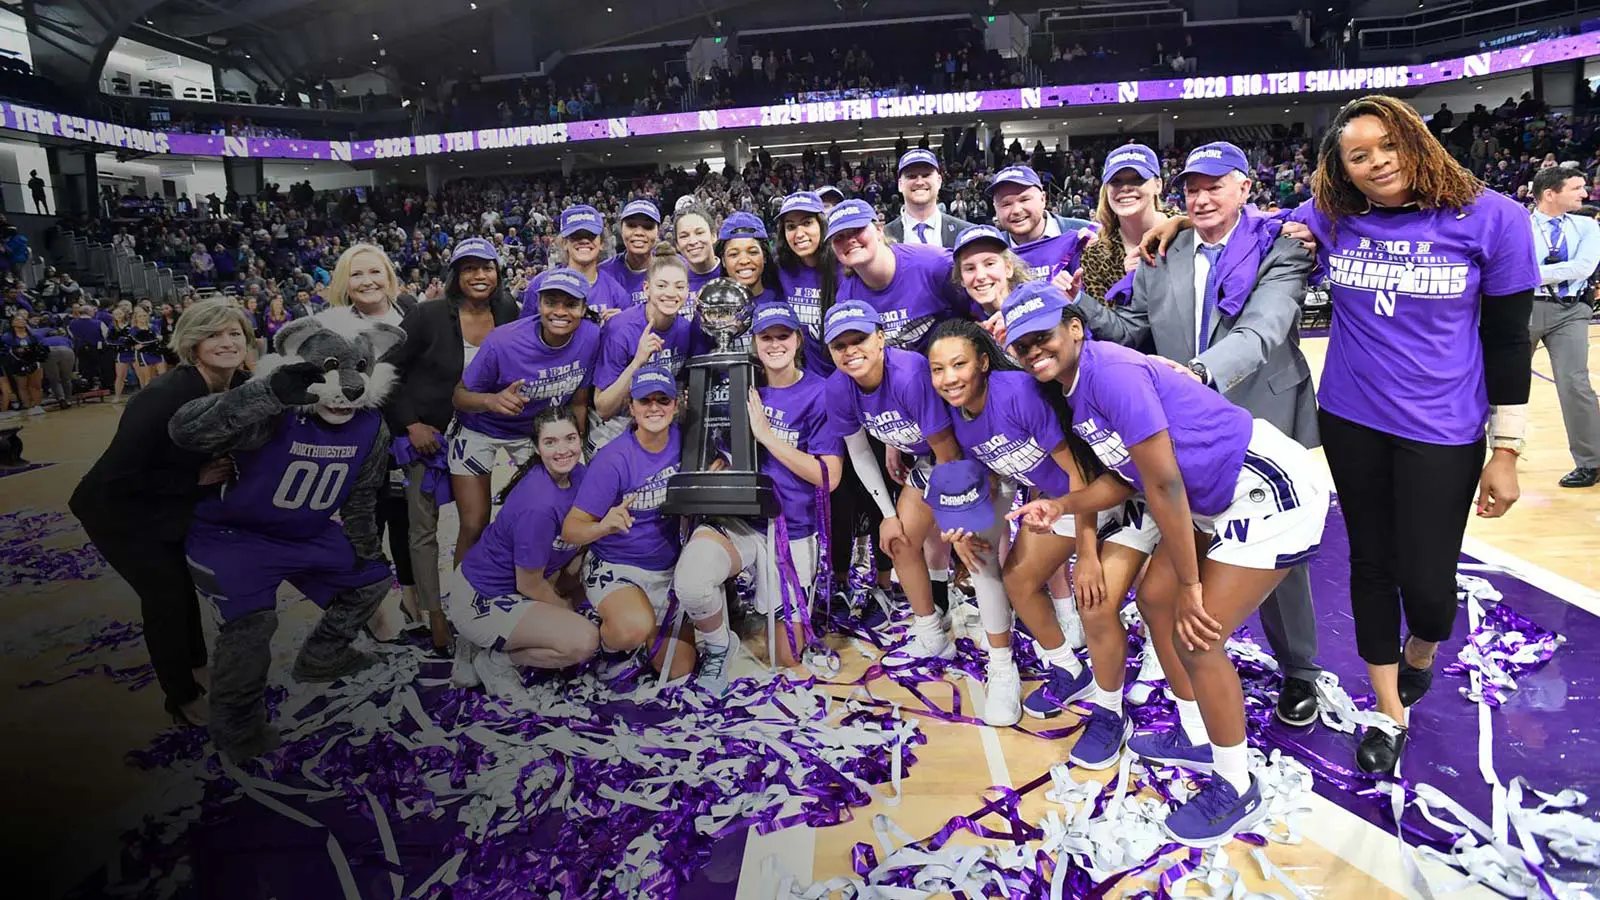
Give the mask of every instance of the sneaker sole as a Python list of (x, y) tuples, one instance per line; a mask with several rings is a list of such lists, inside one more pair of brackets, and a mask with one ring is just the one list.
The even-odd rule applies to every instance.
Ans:
[(1202, 849), (1220, 846), (1230, 842), (1239, 834), (1254, 827), (1267, 817), (1267, 805), (1261, 801), (1254, 810), (1239, 821), (1225, 834), (1204, 838), (1188, 838), (1175, 834), (1163, 820), (1162, 831), (1172, 840), (1189, 847)]
[(1129, 720), (1125, 725), (1122, 737), (1117, 750), (1106, 759), (1097, 761), (1080, 759), (1076, 754), (1076, 745), (1068, 758), (1069, 762), (1081, 768), (1095, 771), (1109, 769), (1116, 765), (1126, 748), (1126, 744), (1133, 732), (1132, 724)]
[(1202, 774), (1211, 774), (1214, 769), (1214, 763), (1141, 755), (1130, 749), (1129, 752), (1135, 752), (1137, 756), (1147, 764), (1175, 767)]
[(1022, 717), (1020, 707), (1015, 714), (1010, 717), (1008, 721), (990, 717), (986, 713), (982, 718), (984, 722), (987, 726), (998, 728), (1003, 728), (1015, 726), (1020, 722)]

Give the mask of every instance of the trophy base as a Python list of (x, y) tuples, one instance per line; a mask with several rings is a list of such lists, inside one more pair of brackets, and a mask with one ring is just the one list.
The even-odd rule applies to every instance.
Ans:
[(670, 477), (661, 512), (670, 515), (754, 517), (772, 518), (780, 514), (780, 505), (771, 477), (756, 472), (719, 471), (680, 473)]

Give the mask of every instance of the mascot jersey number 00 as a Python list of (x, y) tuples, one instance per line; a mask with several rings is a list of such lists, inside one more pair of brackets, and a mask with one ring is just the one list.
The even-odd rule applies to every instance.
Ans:
[(235, 763), (271, 751), (280, 739), (267, 720), (264, 695), (276, 622), (276, 589), (286, 580), (325, 610), (295, 659), (292, 676), (302, 682), (329, 682), (371, 666), (375, 657), (354, 649), (350, 643), (390, 589), (391, 574), (381, 546), (374, 508), (386, 480), (388, 435), (378, 408), (395, 380), (394, 368), (378, 359), (405, 338), (400, 328), (359, 318), (344, 307), (287, 324), (275, 337), (280, 352), (261, 358), (253, 378), (236, 388), (189, 402), (178, 411), (168, 429), (177, 446), (234, 459), (235, 475), (219, 492), (198, 504), (185, 546), (196, 586), (217, 608), (221, 622), (214, 652), (210, 702), (212, 742)]

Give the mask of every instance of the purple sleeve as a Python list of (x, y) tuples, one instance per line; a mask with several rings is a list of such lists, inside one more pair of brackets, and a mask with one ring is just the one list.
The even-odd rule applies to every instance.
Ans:
[(534, 508), (526, 511), (514, 522), (514, 533), (513, 554), (515, 567), (542, 574), (548, 562), (555, 537), (556, 520), (549, 509)]
[(1504, 195), (1487, 191), (1479, 201), (1480, 211), (1486, 199), (1493, 201), (1493, 214), (1485, 217), (1485, 227), (1481, 233), (1484, 245), (1484, 258), (1481, 264), (1480, 293), (1486, 296), (1507, 296), (1539, 288), (1541, 280), (1531, 228), (1527, 225), (1528, 213)]
[(603, 326), (600, 338), (600, 345), (595, 368), (593, 383), (603, 390), (613, 385), (631, 358), (626, 339), (616, 317)]
[(906, 356), (913, 365), (907, 366), (899, 383), (901, 404), (911, 413), (926, 439), (951, 428), (950, 407), (938, 394), (933, 385), (926, 360), (918, 354), (907, 352)]
[(480, 393), (497, 391), (504, 387), (500, 380), (498, 361), (498, 343), (492, 331), (490, 335), (486, 337), (470, 365), (464, 371), (462, 381), (467, 390)]
[(1151, 367), (1156, 364), (1140, 365), (1124, 363), (1104, 365), (1092, 380), (1093, 389), (1089, 400), (1091, 407), (1104, 416), (1110, 428), (1121, 437), (1125, 446), (1129, 449), (1169, 427), (1155, 384), (1156, 374)]
[(860, 430), (862, 426), (860, 419), (855, 387), (846, 374), (841, 371), (837, 371), (828, 377), (825, 387), (825, 417), (828, 435), (841, 441), (846, 437)]
[(801, 450), (814, 455), (834, 455), (842, 457), (846, 454), (842, 437), (835, 429), (827, 427), (830, 419), (827, 409), (829, 393), (824, 389), (817, 402), (808, 409), (804, 418), (798, 424), (804, 437), (801, 442)]
[(596, 368), (599, 360), (600, 350), (600, 342), (599, 325), (585, 320), (580, 326), (580, 332), (587, 332), (584, 348), (582, 352), (583, 373), (582, 378), (576, 390), (580, 391), (593, 387), (595, 383)]
[[(617, 504), (622, 495), (622, 482), (621, 461), (618, 453), (605, 453), (603, 447), (590, 466), (575, 495), (573, 507), (589, 514), (597, 520), (603, 518), (610, 509)], [(607, 447), (616, 446), (614, 442)]]

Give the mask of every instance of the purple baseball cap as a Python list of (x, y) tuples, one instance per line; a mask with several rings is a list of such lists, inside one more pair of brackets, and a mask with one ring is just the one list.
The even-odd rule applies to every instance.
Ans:
[(625, 219), (637, 216), (647, 217), (658, 224), (663, 220), (661, 214), (655, 203), (647, 199), (637, 199), (628, 203), (623, 209), (619, 218)]
[(992, 197), (995, 191), (1003, 185), (1010, 184), (1025, 187), (1043, 187), (1040, 177), (1031, 167), (1024, 165), (1008, 166), (997, 172), (990, 184), (985, 189), (985, 194)]
[(659, 393), (675, 400), (679, 395), (676, 381), (668, 369), (658, 366), (644, 366), (637, 371), (630, 384), (630, 398), (637, 400)]
[(551, 291), (558, 291), (585, 302), (591, 286), (583, 275), (570, 267), (562, 266), (547, 271), (540, 276), (537, 285), (538, 292)]
[(819, 198), (825, 198), (830, 195), (835, 196), (840, 202), (846, 198), (844, 192), (836, 186), (831, 184), (820, 187), (816, 192)]
[(1146, 180), (1160, 176), (1160, 165), (1158, 157), (1152, 149), (1142, 144), (1129, 144), (1115, 149), (1107, 157), (1103, 165), (1102, 184), (1106, 184), (1120, 171), (1126, 168), (1134, 170)]
[(822, 215), (825, 211), (820, 195), (816, 192), (802, 191), (790, 194), (783, 199), (778, 215), (780, 219), (785, 215), (791, 212), (804, 212)]
[(955, 241), (952, 251), (952, 256), (958, 256), (967, 246), (980, 242), (993, 242), (999, 244), (1001, 249), (1008, 249), (1010, 245), (1005, 235), (995, 227), (988, 225), (975, 225), (962, 230)]
[(562, 210), (559, 218), (560, 236), (566, 238), (585, 232), (598, 236), (604, 234), (604, 220), (598, 210), (588, 205), (575, 205)]
[(942, 169), (937, 157), (932, 151), (927, 149), (918, 148), (907, 151), (900, 159), (897, 168), (897, 173), (902, 173), (910, 166), (918, 164), (926, 164), (931, 166), (937, 171)]
[(782, 326), (794, 331), (800, 331), (801, 324), (796, 313), (786, 302), (771, 302), (757, 305), (753, 311), (750, 334), (758, 334), (769, 328)]
[(924, 496), (941, 531), (960, 529), (973, 533), (981, 533), (994, 526), (996, 514), (989, 484), (989, 472), (984, 465), (972, 460), (957, 460), (937, 465), (931, 471)]
[(1201, 174), (1209, 176), (1222, 176), (1231, 171), (1238, 171), (1248, 176), (1250, 172), (1250, 166), (1244, 152), (1234, 144), (1222, 141), (1202, 145), (1191, 152), (1187, 157), (1184, 170), (1175, 179), (1180, 182), (1190, 174)]
[(747, 212), (734, 212), (723, 221), (718, 232), (718, 240), (725, 241), (740, 238), (764, 240), (769, 237), (766, 226), (758, 216)]
[(449, 265), (454, 266), (460, 259), (471, 258), (500, 262), (500, 256), (494, 245), (486, 239), (479, 237), (471, 237), (458, 242), (455, 246), (449, 259)]
[(1003, 302), (1001, 311), (1006, 333), (1008, 347), (1021, 337), (1050, 330), (1062, 322), (1062, 311), (1070, 304), (1063, 291), (1048, 282), (1037, 281), (1023, 284), (1013, 291)]
[(830, 240), (842, 233), (855, 231), (873, 224), (876, 220), (876, 214), (870, 205), (859, 199), (843, 200), (829, 212), (825, 239)]
[(844, 333), (853, 331), (869, 334), (880, 329), (882, 324), (881, 318), (877, 311), (865, 302), (852, 300), (837, 304), (828, 310), (824, 324), (824, 343), (830, 343)]

